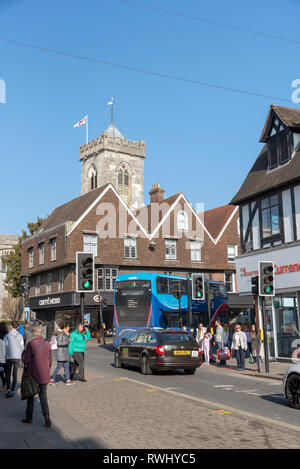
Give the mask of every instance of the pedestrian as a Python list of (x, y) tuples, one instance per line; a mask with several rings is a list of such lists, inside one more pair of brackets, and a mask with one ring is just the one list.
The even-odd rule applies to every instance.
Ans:
[(241, 328), (240, 324), (236, 324), (235, 327), (235, 331), (232, 338), (231, 349), (234, 351), (236, 360), (237, 360), (237, 370), (245, 370), (245, 354), (247, 350), (247, 339), (246, 335), (241, 329)]
[(252, 348), (251, 343), (251, 333), (250, 324), (246, 324), (244, 330), (245, 333), (247, 338), (247, 357), (250, 357), (250, 353)]
[[(7, 392), (6, 397), (9, 398), (14, 396), (14, 393), (17, 382), (17, 376), (18, 368), (20, 364), (22, 353), (24, 349), (24, 343), (22, 335), (17, 331), (19, 326), (18, 322), (14, 320), (11, 324), (11, 331), (6, 334), (4, 338), (5, 345), (6, 365), (6, 370)], [(11, 381), (11, 374), (13, 378)]]
[(6, 378), (6, 364), (5, 349), (5, 345), (4, 338), (7, 333), (7, 328), (5, 323), (1, 321), (0, 326), (0, 375), (2, 382), (1, 392), (3, 392), (7, 391)]
[[(217, 350), (223, 349), (224, 347), (224, 341), (225, 337), (224, 333), (224, 329), (221, 324), (220, 320), (215, 320), (216, 330), (214, 338), (214, 342), (217, 347)], [(220, 366), (225, 366), (226, 364), (226, 360), (220, 360), (218, 364)]]
[(203, 350), (204, 356), (204, 365), (209, 365), (210, 363), (210, 342), (212, 338), (212, 336), (209, 332), (205, 331), (202, 341)]
[(76, 384), (70, 379), (69, 362), (69, 352), (68, 348), (70, 341), (70, 326), (66, 322), (62, 321), (59, 325), (59, 330), (57, 331), (56, 338), (57, 347), (56, 352), (57, 366), (51, 378), (50, 384), (55, 386), (56, 377), (60, 369), (63, 367), (65, 373), (66, 385), (71, 385)]
[[(39, 391), (38, 393), (43, 416), (44, 416), (45, 426), (50, 428), (51, 424), (50, 415), (47, 397), (47, 384), (50, 383), (50, 370), (52, 363), (51, 345), (42, 337), (43, 329), (41, 325), (36, 325), (31, 328), (33, 339), (27, 344), (24, 356), (24, 362), (28, 367), (31, 374), (34, 378), (38, 385)], [(34, 404), (34, 396), (27, 399), (26, 416), (23, 422), (28, 424), (32, 423)]]
[(84, 358), (86, 346), (86, 342), (90, 339), (90, 334), (88, 328), (84, 327), (82, 323), (78, 323), (76, 330), (71, 333), (70, 338), (71, 340), (69, 344), (69, 355), (73, 357), (75, 363), (75, 367), (70, 376), (70, 379), (73, 380), (76, 370), (78, 369), (79, 382), (86, 382), (86, 379), (84, 377)]
[(198, 328), (196, 330), (196, 340), (200, 347), (201, 349), (201, 344), (203, 340), (205, 332), (207, 331), (207, 328), (203, 326), (203, 323), (199, 323)]
[(251, 331), (252, 349), (251, 347), (252, 356), (256, 358), (257, 368), (257, 372), (261, 372), (261, 362), (264, 356), (264, 351), (263, 344), (261, 340), (259, 332), (256, 326), (253, 324), (251, 327)]

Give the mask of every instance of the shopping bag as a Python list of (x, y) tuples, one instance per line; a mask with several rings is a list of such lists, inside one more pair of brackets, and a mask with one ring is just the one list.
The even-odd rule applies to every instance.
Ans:
[(219, 360), (229, 360), (231, 356), (230, 351), (228, 348), (229, 347), (225, 347), (221, 349), (218, 349), (217, 352), (217, 356)]
[(249, 364), (253, 364), (256, 363), (256, 357), (253, 357), (251, 353), (250, 354), (248, 362), (249, 360)]
[(23, 376), (22, 374), (21, 385), (21, 400), (25, 400), (36, 395), (39, 391), (39, 387), (33, 376), (31, 374), (28, 367), (24, 364)]

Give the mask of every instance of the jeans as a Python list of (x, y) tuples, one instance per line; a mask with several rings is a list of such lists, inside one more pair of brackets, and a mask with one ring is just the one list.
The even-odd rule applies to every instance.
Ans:
[(260, 370), (261, 368), (261, 357), (259, 356), (256, 357), (257, 369)]
[(240, 369), (245, 369), (245, 350), (240, 347), (235, 351), (235, 355), (237, 362), (237, 368)]
[(84, 353), (80, 352), (73, 352), (73, 356), (75, 363), (76, 366), (73, 374), (75, 374), (76, 369), (78, 368), (78, 374), (80, 378), (80, 379), (84, 379)]
[(59, 361), (58, 360), (56, 369), (54, 371), (52, 378), (55, 381), (57, 375), (59, 370), (63, 367), (64, 367), (65, 375), (67, 381), (71, 380), (70, 379), (69, 366), (69, 361)]
[[(6, 374), (7, 386), (7, 390), (9, 390), (14, 391), (17, 381), (17, 374), (20, 362), (20, 359), (7, 359), (6, 362)], [(12, 384), (11, 383), (11, 373), (13, 373), (13, 377)]]
[[(217, 348), (218, 350), (224, 348), (222, 342), (216, 342), (217, 344)], [(220, 365), (226, 365), (226, 360), (220, 360)]]
[(204, 348), (204, 356), (205, 364), (209, 364), (210, 360), (210, 349), (208, 348)]
[[(49, 410), (47, 398), (47, 384), (40, 384), (38, 385), (39, 389), (39, 393), (38, 393), (43, 416), (49, 415)], [(26, 418), (31, 419), (32, 419), (33, 415), (34, 405), (34, 396), (31, 397), (27, 399)]]
[(0, 367), (2, 367), (4, 371), (0, 372), (0, 377), (2, 381), (3, 386), (6, 385), (6, 363), (0, 363)]

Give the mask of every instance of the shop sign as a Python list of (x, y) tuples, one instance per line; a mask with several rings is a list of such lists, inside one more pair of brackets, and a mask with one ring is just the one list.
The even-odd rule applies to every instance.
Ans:
[(237, 285), (238, 293), (250, 293), (252, 290), (251, 277), (258, 275), (258, 261), (274, 261), (275, 285), (275, 289), (279, 290), (284, 289), (291, 289), (300, 288), (300, 246), (291, 246), (293, 247), (275, 249), (265, 252), (238, 257), (236, 261)]
[(66, 306), (74, 306), (74, 293), (62, 293), (60, 294), (50, 295), (39, 297), (35, 297), (29, 298), (29, 304), (32, 310), (36, 309), (51, 308)]

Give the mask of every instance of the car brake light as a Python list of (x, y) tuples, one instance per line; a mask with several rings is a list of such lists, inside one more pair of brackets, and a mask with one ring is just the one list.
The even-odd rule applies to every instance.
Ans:
[(162, 346), (156, 346), (156, 353), (159, 355), (164, 355), (164, 347)]

